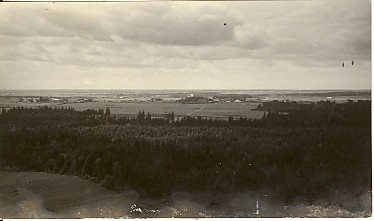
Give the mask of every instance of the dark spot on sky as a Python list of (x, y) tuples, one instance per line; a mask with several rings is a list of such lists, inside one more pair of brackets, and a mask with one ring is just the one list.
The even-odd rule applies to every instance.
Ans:
[(226, 23), (223, 24), (226, 26)]

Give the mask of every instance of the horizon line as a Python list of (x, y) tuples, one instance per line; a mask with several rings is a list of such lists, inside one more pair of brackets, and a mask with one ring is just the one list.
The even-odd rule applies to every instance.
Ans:
[(289, 91), (287, 90), (296, 91), (318, 91), (322, 90), (339, 91), (364, 91), (372, 90), (371, 88), (363, 89), (328, 89), (330, 88), (324, 89), (232, 89), (218, 88), (214, 89), (210, 88), (202, 89), (192, 89), (194, 88), (178, 89), (167, 88), (161, 89), (153, 88), (149, 89), (141, 88), (49, 88), (35, 89), (21, 88), (23, 89), (17, 88), (2, 88), (4, 89), (0, 89), (0, 91), (7, 90), (177, 90), (181, 91), (188, 90), (196, 90), (194, 91), (203, 90), (221, 90), (242, 91), (246, 90), (257, 91), (270, 90), (285, 91)]

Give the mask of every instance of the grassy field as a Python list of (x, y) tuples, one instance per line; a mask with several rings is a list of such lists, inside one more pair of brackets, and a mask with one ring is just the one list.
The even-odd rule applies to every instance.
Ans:
[(0, 218), (73, 218), (96, 217), (128, 217), (128, 211), (124, 208), (129, 208), (137, 199), (137, 195), (129, 195), (119, 194), (105, 189), (98, 184), (77, 177), (52, 174), (23, 172), (0, 172)]
[(117, 103), (105, 101), (80, 103), (70, 103), (66, 104), (52, 103), (40, 103), (18, 102), (17, 98), (10, 98), (0, 97), (0, 107), (10, 108), (19, 106), (30, 107), (46, 106), (68, 107), (72, 107), (77, 110), (97, 109), (110, 107), (111, 114), (118, 116), (136, 116), (139, 110), (143, 110), (147, 113), (148, 112), (154, 116), (163, 116), (165, 112), (171, 112), (173, 111), (176, 116), (187, 116), (185, 115), (219, 118), (228, 118), (229, 116), (236, 117), (245, 117), (257, 119), (261, 118), (263, 116), (263, 112), (259, 111), (253, 111), (252, 109), (256, 108), (259, 103), (221, 103), (213, 104), (215, 103), (203, 104), (183, 104), (176, 102), (139, 102)]
[[(245, 192), (221, 196), (197, 193), (193, 194), (182, 192), (173, 193), (170, 199), (159, 200), (139, 199), (139, 195), (134, 191), (119, 193), (107, 190), (95, 183), (73, 176), (32, 172), (12, 172), (0, 171), (0, 218), (117, 218), (142, 217), (256, 217), (256, 204), (258, 199), (260, 216), (265, 217), (366, 217), (370, 215), (370, 206), (365, 211), (353, 213), (336, 207), (327, 207), (322, 204), (311, 205), (303, 204), (285, 206), (281, 203), (270, 200), (267, 195), (259, 197), (255, 192)], [(370, 193), (357, 199), (362, 203), (370, 204)]]

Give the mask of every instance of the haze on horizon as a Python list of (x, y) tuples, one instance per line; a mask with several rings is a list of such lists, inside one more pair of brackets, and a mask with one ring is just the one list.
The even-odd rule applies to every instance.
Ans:
[(371, 89), (371, 2), (367, 0), (342, 0), (312, 1), (188, 2), (69, 3), (1, 3), (0, 8), (0, 89), (297, 89)]

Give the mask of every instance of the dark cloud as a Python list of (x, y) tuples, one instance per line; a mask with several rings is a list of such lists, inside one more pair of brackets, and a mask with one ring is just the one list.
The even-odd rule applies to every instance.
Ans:
[(127, 39), (165, 45), (213, 45), (230, 41), (233, 39), (234, 35), (233, 28), (222, 25), (224, 21), (223, 19), (215, 18), (210, 18), (197, 21), (177, 22), (179, 21), (166, 22), (161, 20), (157, 20), (152, 24), (140, 27), (134, 26), (122, 28), (119, 32), (119, 36)]
[[(234, 27), (242, 22), (228, 14), (228, 10), (226, 8), (214, 7), (213, 4), (209, 11), (202, 7), (191, 7), (191, 11), (185, 12), (183, 7), (175, 9), (170, 8), (161, 12), (157, 11), (140, 14), (143, 16), (128, 16), (116, 17), (120, 20), (114, 27), (114, 33), (125, 39), (131, 39), (135, 41), (164, 45), (212, 45), (221, 44), (233, 40), (235, 34)], [(229, 25), (224, 25), (225, 22)], [(195, 6), (190, 3), (189, 5)]]

